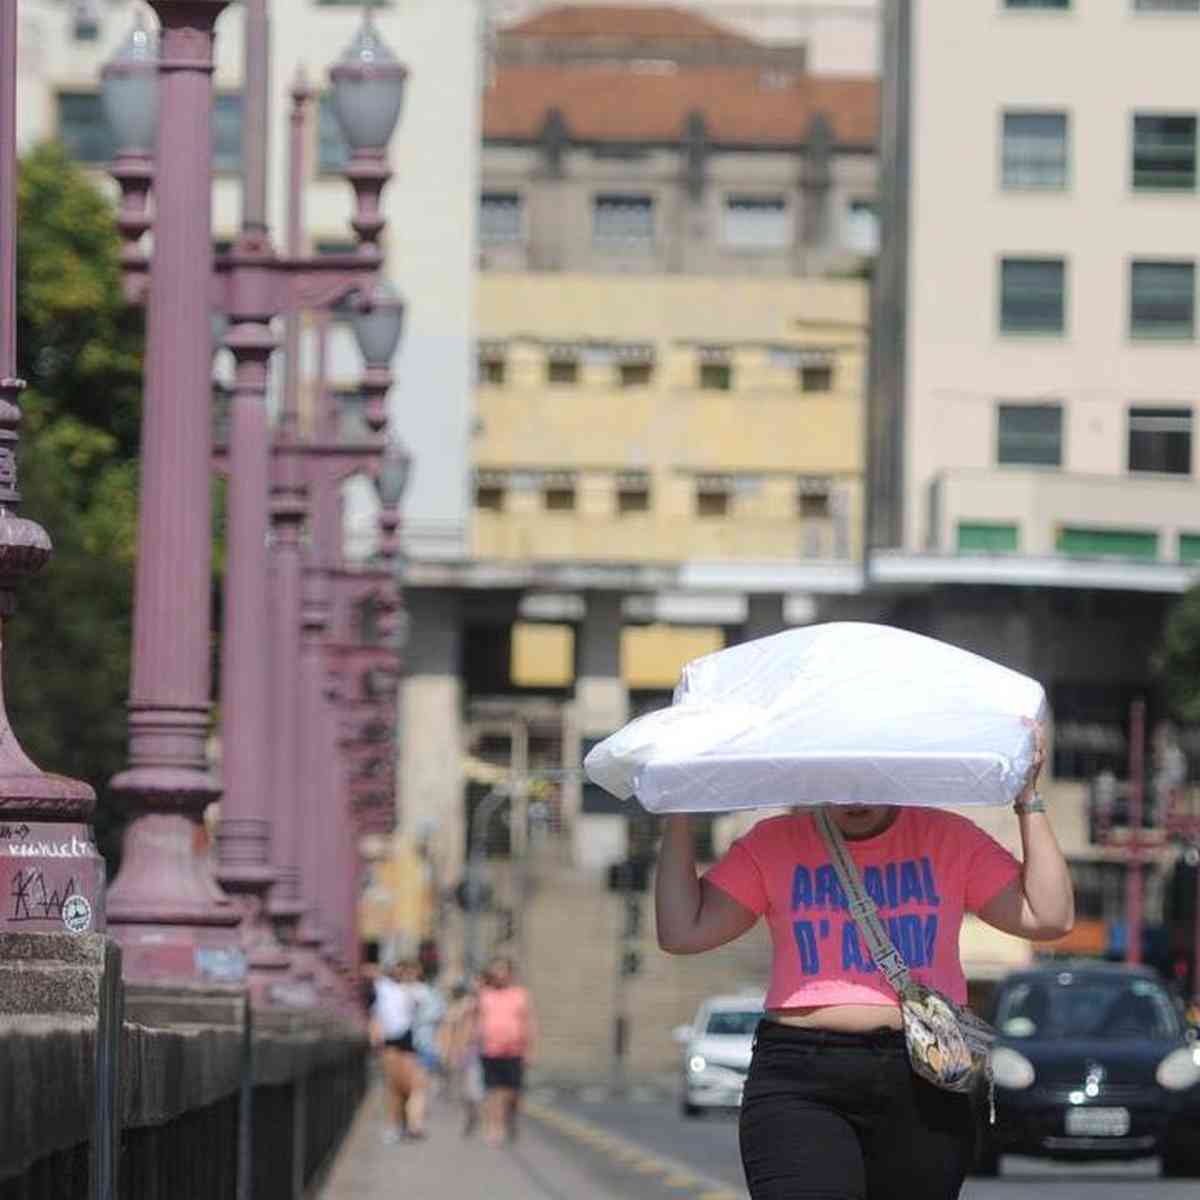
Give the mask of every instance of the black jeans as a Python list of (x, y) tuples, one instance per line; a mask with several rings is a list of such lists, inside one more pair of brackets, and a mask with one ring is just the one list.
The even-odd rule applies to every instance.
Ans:
[(798, 1029), (764, 1019), (758, 1029), (740, 1116), (741, 1155), (752, 1200), (954, 1200), (958, 1195), (974, 1154), (975, 1125), (969, 1097), (941, 1090), (915, 1076), (909, 1064), (902, 1033), (884, 1029), (867, 1035)]

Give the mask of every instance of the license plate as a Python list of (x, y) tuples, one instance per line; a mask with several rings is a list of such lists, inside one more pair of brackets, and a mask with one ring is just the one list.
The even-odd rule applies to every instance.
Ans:
[(1067, 1135), (1099, 1137), (1121, 1137), (1128, 1134), (1130, 1127), (1130, 1114), (1127, 1108), (1086, 1107), (1068, 1109), (1065, 1116), (1065, 1127)]

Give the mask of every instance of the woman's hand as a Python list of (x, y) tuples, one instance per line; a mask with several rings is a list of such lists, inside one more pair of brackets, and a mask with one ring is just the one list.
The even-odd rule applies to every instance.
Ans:
[(1041, 723), (1026, 719), (1022, 722), (1033, 729), (1035, 743), (1033, 760), (1026, 776), (1023, 789), (1018, 802), (1030, 799), (1036, 790), (1037, 784), (1044, 766), (1046, 755), (1046, 745), (1045, 732)]

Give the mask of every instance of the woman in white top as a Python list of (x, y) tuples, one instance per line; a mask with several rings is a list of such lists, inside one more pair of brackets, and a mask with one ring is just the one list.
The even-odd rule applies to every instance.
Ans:
[(420, 965), (414, 960), (403, 960), (376, 980), (370, 1025), (372, 1044), (381, 1050), (385, 1077), (389, 1088), (392, 1125), (385, 1133), (385, 1141), (396, 1142), (402, 1137), (421, 1138), (425, 1136), (425, 1120), (427, 1077), (416, 1052), (413, 1036), (423, 1009), (428, 1003), (428, 988), (421, 980)]

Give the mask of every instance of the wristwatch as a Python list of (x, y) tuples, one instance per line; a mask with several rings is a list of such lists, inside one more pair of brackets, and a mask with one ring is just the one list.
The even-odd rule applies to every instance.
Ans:
[(1018, 798), (1013, 805), (1014, 812), (1020, 815), (1047, 811), (1045, 801), (1039, 793), (1035, 791), (1027, 799)]

